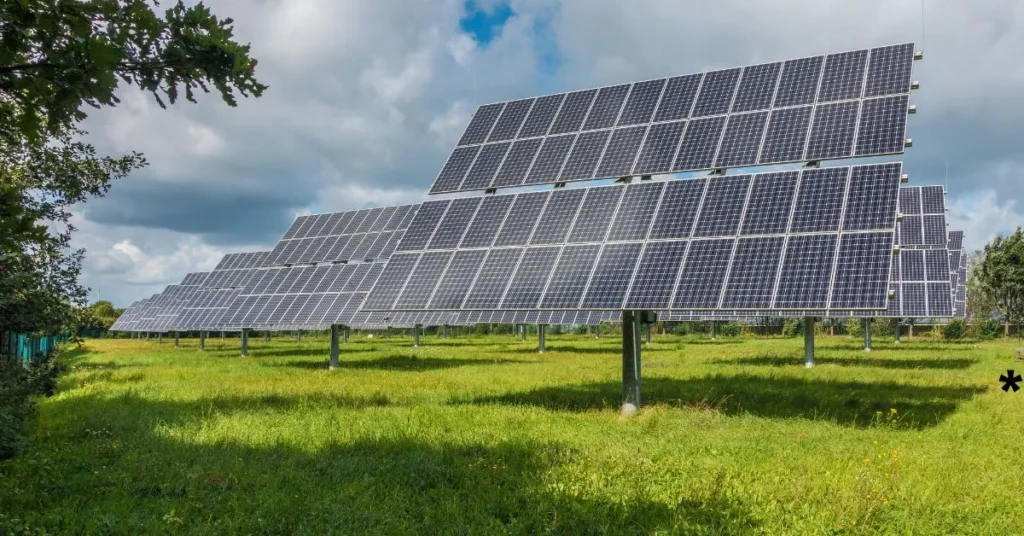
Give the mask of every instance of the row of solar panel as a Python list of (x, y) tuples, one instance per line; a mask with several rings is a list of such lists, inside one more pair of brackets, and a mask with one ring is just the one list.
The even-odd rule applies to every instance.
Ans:
[(650, 175), (700, 170), (901, 153), (904, 147), (908, 96), (883, 98), (818, 105), (666, 123), (529, 139), (455, 149), (438, 176), (430, 193), (439, 193), (637, 175)]
[(282, 240), (275, 247), (269, 256), (267, 262), (267, 266), (328, 262), (370, 261), (388, 259), (404, 234), (404, 229), (395, 231), (373, 232), (348, 235)]
[(755, 309), (837, 309), (884, 308), (894, 234), (886, 232), (816, 234), (766, 237), (597, 244), (396, 254), (387, 265), (364, 308), (374, 310), (609, 309), (709, 309), (720, 308)]
[(230, 253), (225, 255), (214, 269), (215, 271), (254, 268), (264, 266), (269, 252), (262, 251), (257, 252), (235, 253)]
[(416, 205), (404, 205), (400, 206), (377, 208), (303, 216), (297, 217), (281, 240), (375, 232), (394, 231), (406, 228), (415, 212)]
[(407, 251), (613, 241), (772, 234), (882, 229), (894, 227), (900, 163), (814, 169), (797, 171), (652, 182), (644, 181), (633, 184), (432, 201), (423, 203), (396, 251)]
[(247, 269), (227, 270), (215, 270), (209, 274), (203, 286), (207, 288), (219, 289), (240, 288), (244, 286), (257, 272), (259, 268), (245, 268)]
[(343, 292), (368, 292), (377, 280), (384, 265), (383, 263), (372, 263), (374, 264), (302, 266), (261, 270), (248, 283), (242, 291), (242, 296), (255, 295)]
[(459, 142), (461, 146), (553, 134), (559, 134), (660, 121), (701, 117), (782, 107), (908, 93), (911, 88), (911, 75), (914, 52), (913, 43), (793, 60), (675, 77), (485, 105), (478, 109)]

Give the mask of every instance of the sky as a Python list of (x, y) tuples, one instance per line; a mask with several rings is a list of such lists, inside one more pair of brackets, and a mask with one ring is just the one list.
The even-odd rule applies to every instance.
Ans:
[(215, 15), (234, 18), (236, 39), (250, 43), (260, 81), (270, 86), (261, 99), (243, 99), (237, 108), (226, 107), (217, 95), (200, 96), (198, 104), (183, 102), (163, 111), (152, 97), (128, 86), (120, 90), (120, 106), (92, 112), (85, 124), (89, 140), (105, 155), (142, 151), (151, 165), (116, 183), (107, 196), (75, 207), (76, 245), (87, 250), (82, 279), (92, 300), (107, 299), (122, 307), (180, 281), (187, 272), (211, 270), (225, 253), (271, 249), (297, 215), (420, 202), (478, 104), (549, 93), (913, 41), (925, 57), (914, 65), (920, 87), (911, 97), (919, 112), (909, 119), (908, 134), (915, 142), (902, 158), (913, 185), (947, 184), (950, 228), (965, 230), (967, 247), (979, 248), (992, 237), (1024, 223), (1024, 75), (1018, 51), (1024, 50), (1024, 0), (844, 0), (717, 1), (643, 0), (205, 0)]

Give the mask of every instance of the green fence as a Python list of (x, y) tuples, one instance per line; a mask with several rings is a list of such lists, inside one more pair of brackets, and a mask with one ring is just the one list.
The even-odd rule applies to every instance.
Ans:
[(18, 359), (26, 363), (38, 355), (44, 355), (69, 338), (67, 334), (44, 337), (31, 337), (26, 335), (7, 332), (0, 334), (0, 357), (8, 359)]

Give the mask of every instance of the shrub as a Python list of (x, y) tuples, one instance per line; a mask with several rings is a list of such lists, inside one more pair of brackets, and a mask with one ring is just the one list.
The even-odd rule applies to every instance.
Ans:
[(971, 338), (978, 339), (993, 339), (1002, 335), (1003, 331), (1003, 327), (997, 319), (993, 318), (986, 319), (972, 322), (966, 327), (966, 335)]
[(844, 329), (846, 333), (854, 337), (863, 337), (862, 320), (857, 318), (847, 318), (844, 323)]
[(740, 325), (736, 322), (726, 322), (718, 325), (717, 331), (717, 335), (731, 337), (739, 336), (740, 332)]
[(19, 360), (0, 359), (0, 461), (15, 456), (22, 448), (26, 429), (36, 412), (35, 396), (39, 395), (52, 396), (56, 389), (56, 380), (61, 368), (52, 353), (38, 356), (25, 368)]
[(675, 325), (671, 330), (674, 335), (685, 336), (689, 334), (690, 330), (688, 324), (681, 322)]
[(952, 319), (942, 327), (942, 338), (947, 341), (958, 340), (962, 339), (965, 334), (965, 329), (964, 322), (960, 319)]
[(784, 321), (782, 332), (784, 336), (791, 337), (795, 337), (802, 333), (803, 329), (802, 325), (802, 321), (794, 318), (788, 318)]

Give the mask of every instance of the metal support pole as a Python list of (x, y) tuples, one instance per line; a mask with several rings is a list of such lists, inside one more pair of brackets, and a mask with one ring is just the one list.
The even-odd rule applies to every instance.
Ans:
[(717, 322), (715, 321), (711, 321), (711, 339), (716, 341), (717, 337)]
[(417, 325), (413, 327), (413, 344), (414, 348), (419, 348), (421, 326)]
[(150, 332), (147, 331), (146, 334), (146, 341), (149, 342), (150, 338)]
[(526, 332), (526, 327), (525, 323), (520, 325), (521, 335), (521, 340), (525, 342), (527, 337)]
[(248, 328), (243, 328), (241, 332), (241, 356), (246, 357), (248, 354), (248, 334), (249, 336)]
[(220, 333), (220, 338), (223, 339), (225, 338), (225, 333), (226, 332), (222, 331)]
[(177, 330), (174, 333), (174, 347), (179, 349), (180, 345), (180, 334)]
[(864, 343), (864, 351), (869, 352), (871, 351), (871, 319), (863, 319)]
[(263, 342), (265, 343), (269, 343), (270, 341), (271, 336), (270, 331), (264, 331)]
[(331, 325), (330, 332), (330, 344), (329, 367), (330, 370), (334, 370), (339, 367), (339, 337), (340, 325)]
[(162, 344), (162, 332), (158, 332), (158, 344)]
[(302, 336), (301, 331), (296, 331), (296, 341), (297, 343), (301, 343), (302, 341)]
[(343, 340), (344, 344), (349, 342), (350, 332), (350, 328), (347, 326), (345, 326), (343, 332)]
[(811, 317), (804, 317), (804, 333), (805, 355), (805, 368), (814, 368), (814, 352), (815, 330), (815, 318)]
[(199, 334), (199, 351), (203, 351), (205, 350), (205, 346), (206, 332), (204, 331), (200, 331)]
[(442, 325), (441, 333), (441, 338), (443, 339), (447, 338), (447, 325)]
[(622, 389), (623, 403), (621, 407), (621, 415), (626, 416), (632, 415), (640, 408), (641, 400), (641, 341), (640, 324), (637, 311), (622, 311), (622, 344), (623, 384)]
[(546, 325), (538, 325), (538, 353), (544, 353), (545, 347)]
[(650, 345), (652, 338), (652, 330), (653, 326), (649, 324), (647, 325), (646, 334), (646, 339), (645, 343)]
[(900, 319), (895, 319), (894, 324), (894, 344), (900, 344), (901, 340), (901, 332)]

